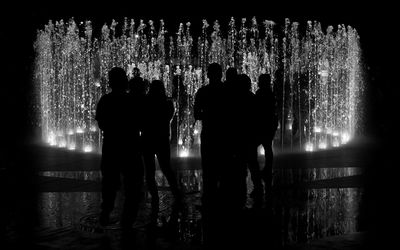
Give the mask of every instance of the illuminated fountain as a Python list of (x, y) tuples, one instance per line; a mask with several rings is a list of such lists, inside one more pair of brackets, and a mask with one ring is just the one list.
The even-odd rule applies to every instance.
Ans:
[(130, 78), (134, 67), (138, 67), (146, 80), (162, 79), (169, 96), (174, 100), (177, 113), (172, 126), (173, 142), (177, 148), (177, 154), (183, 157), (196, 154), (200, 141), (201, 124), (194, 121), (193, 108), (195, 93), (201, 86), (207, 84), (206, 71), (207, 65), (212, 62), (220, 62), (224, 71), (229, 67), (236, 67), (239, 72), (248, 74), (252, 81), (252, 91), (258, 90), (256, 82), (260, 73), (271, 73), (274, 92), (277, 97), (277, 110), (279, 118), (279, 125), (274, 142), (275, 149), (313, 151), (339, 146), (349, 141), (356, 134), (362, 89), (359, 38), (356, 30), (349, 26), (339, 25), (336, 30), (330, 25), (324, 33), (319, 22), (307, 22), (304, 32), (300, 32), (299, 23), (286, 19), (284, 25), (280, 26), (271, 21), (265, 21), (261, 24), (254, 18), (250, 21), (243, 18), (238, 26), (232, 17), (225, 33), (216, 20), (211, 28), (205, 19), (198, 37), (193, 37), (190, 23), (180, 24), (176, 33), (168, 33), (162, 19), (157, 30), (153, 21), (136, 23), (126, 18), (122, 26), (113, 20), (111, 25), (103, 25), (99, 36), (95, 37), (90, 20), (77, 24), (74, 20), (51, 22), (38, 32), (35, 44), (36, 56), (35, 80), (40, 99), (41, 124), (43, 139), (52, 146), (87, 152), (100, 152), (102, 137), (94, 118), (96, 105), (100, 97), (109, 91), (107, 87), (107, 72), (116, 65), (126, 69)]

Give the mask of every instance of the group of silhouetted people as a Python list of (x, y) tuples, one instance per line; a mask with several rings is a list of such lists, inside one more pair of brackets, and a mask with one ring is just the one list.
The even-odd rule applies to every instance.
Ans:
[[(155, 157), (157, 157), (159, 165), (169, 184), (174, 197), (174, 207), (180, 208), (183, 203), (176, 176), (170, 165), (170, 122), (174, 113), (173, 103), (167, 98), (163, 82), (156, 80), (152, 81), (150, 85), (141, 77), (138, 69), (134, 68), (134, 77), (128, 81), (125, 70), (115, 66), (109, 72), (109, 85), (111, 92), (101, 97), (97, 105), (96, 118), (99, 127), (103, 132), (103, 139), (101, 169), (102, 177), (102, 200), (99, 224), (106, 227), (110, 222), (110, 215), (113, 210), (117, 192), (122, 184), (124, 195), (124, 203), (121, 218), (121, 225), (123, 234), (132, 232), (132, 226), (136, 219), (140, 203), (143, 197), (143, 185), (145, 180), (152, 199), (152, 209), (151, 216), (152, 222), (156, 222), (159, 209), (159, 199), (155, 176)], [(122, 239), (132, 240), (127, 236)]]
[[(272, 142), (277, 125), (275, 111), (275, 100), (271, 87), (271, 78), (267, 73), (259, 76), (258, 89), (255, 95), (251, 90), (251, 79), (246, 75), (237, 73), (236, 69), (230, 67), (226, 73), (226, 81), (222, 83), (222, 67), (216, 63), (211, 63), (207, 69), (208, 84), (200, 88), (196, 94), (194, 106), (194, 118), (202, 122), (201, 141), (201, 152), (203, 187), (202, 200), (202, 215), (204, 244), (208, 245), (213, 244), (221, 225), (232, 219), (227, 217), (237, 215), (245, 206), (247, 198), (247, 172), (249, 168), (254, 188), (251, 197), (253, 197), (255, 206), (260, 206), (264, 195), (269, 196), (271, 189), (272, 167)], [(174, 199), (174, 209), (183, 208), (183, 198), (176, 175), (171, 166), (170, 157), (170, 124), (175, 112), (173, 102), (167, 97), (163, 81), (155, 80), (149, 83), (141, 77), (138, 69), (134, 68), (134, 76), (129, 82), (126, 73), (122, 68), (116, 67), (109, 70), (109, 85), (112, 91), (100, 98), (95, 116), (99, 127), (103, 132), (102, 160), (101, 164), (102, 178), (102, 201), (99, 222), (103, 226), (108, 224), (118, 190), (122, 181), (125, 199), (121, 219), (122, 232), (131, 230), (136, 217), (143, 194), (143, 185), (145, 179), (151, 198), (151, 217), (153, 222), (157, 221), (159, 200), (155, 176), (155, 159), (157, 158), (160, 167), (170, 186)], [(261, 170), (258, 161), (257, 149), (261, 144), (265, 150), (265, 167)]]
[[(203, 177), (202, 215), (204, 231), (204, 239), (207, 244), (215, 244), (223, 231), (227, 231), (228, 237), (234, 237), (241, 211), (246, 206), (247, 196), (247, 172), (249, 168), (254, 189), (251, 195), (254, 200), (254, 206), (260, 207), (264, 196), (270, 197), (272, 177), (272, 142), (277, 126), (277, 121), (275, 111), (275, 99), (272, 91), (270, 74), (260, 74), (256, 95), (251, 90), (251, 79), (245, 74), (238, 74), (235, 68), (228, 68), (226, 75), (226, 81), (222, 83), (222, 67), (216, 63), (209, 64), (207, 75), (210, 83), (200, 88), (195, 96), (194, 112), (195, 120), (202, 120), (201, 145), (201, 150)], [(266, 159), (265, 166), (261, 172), (258, 161), (258, 145), (264, 145)]]

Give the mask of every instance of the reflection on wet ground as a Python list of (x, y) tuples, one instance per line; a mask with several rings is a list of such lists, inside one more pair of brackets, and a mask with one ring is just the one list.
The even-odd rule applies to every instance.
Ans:
[[(358, 208), (364, 190), (360, 187), (326, 188), (290, 188), (280, 189), (276, 188), (271, 199), (273, 207), (272, 213), (280, 223), (281, 239), (282, 245), (304, 242), (328, 236), (352, 233), (358, 231)], [(75, 230), (86, 232), (94, 232), (99, 229), (97, 222), (102, 193), (98, 192), (46, 192), (40, 193), (39, 200), (40, 222), (42, 227), (57, 229), (69, 227)], [(183, 170), (178, 172), (179, 180), (185, 195), (186, 211), (179, 219), (178, 237), (183, 243), (190, 244), (194, 242), (201, 243), (201, 217), (200, 213), (201, 201), (202, 174), (201, 170)], [(336, 178), (361, 175), (363, 170), (354, 168), (330, 168), (326, 169), (287, 169), (274, 172), (274, 183), (276, 187), (286, 184), (305, 183), (316, 180), (328, 180)], [(168, 182), (159, 169), (156, 173), (156, 181), (159, 187), (160, 201), (160, 210), (158, 224), (160, 228), (164, 227), (170, 219), (172, 198), (169, 190)], [(46, 171), (38, 173), (43, 176), (94, 181), (101, 181), (101, 175), (99, 171)], [(150, 203), (148, 194), (143, 202), (138, 221), (134, 227), (143, 228), (149, 223)], [(122, 202), (122, 194), (118, 194), (115, 212), (112, 216), (115, 223), (106, 230), (119, 230), (118, 220)], [(252, 190), (252, 183), (249, 175), (247, 179), (249, 194)], [(248, 198), (247, 208), (252, 209), (252, 199)]]
[[(254, 212), (268, 214), (272, 220), (271, 225), (264, 223), (266, 227), (272, 227), (280, 246), (284, 247), (330, 236), (345, 235), (360, 231), (360, 206), (365, 191), (363, 178), (370, 153), (363, 153), (362, 149), (356, 147), (315, 154), (298, 154), (276, 157), (273, 179), (273, 191), (271, 197), (267, 197), (261, 210)], [(36, 244), (42, 249), (120, 249), (117, 245), (113, 245), (120, 237), (119, 217), (124, 195), (118, 194), (111, 225), (105, 228), (100, 227), (97, 220), (101, 199), (101, 174), (99, 169), (97, 156), (73, 154), (50, 149), (33, 148), (31, 152), (35, 153), (35, 187), (38, 192), (37, 208), (38, 212)], [(157, 249), (198, 249), (202, 244), (201, 208), (202, 176), (199, 157), (198, 158), (173, 159), (178, 175), (179, 181), (185, 195), (185, 210), (180, 213), (176, 227), (170, 228), (172, 198), (167, 181), (160, 170), (156, 171), (156, 182), (159, 187), (160, 203), (160, 211), (158, 220)], [(150, 197), (148, 193), (142, 203), (137, 222), (134, 226), (139, 232), (145, 233), (149, 223), (150, 205)], [(253, 201), (249, 195), (247, 203), (248, 213), (253, 213)], [(247, 175), (248, 193), (253, 189), (250, 174)], [(172, 241), (166, 236), (172, 231), (176, 231), (176, 240)], [(266, 204), (271, 205), (271, 210)]]

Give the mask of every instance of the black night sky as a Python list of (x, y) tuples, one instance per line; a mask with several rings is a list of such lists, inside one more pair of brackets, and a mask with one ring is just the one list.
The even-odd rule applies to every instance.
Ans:
[(50, 19), (54, 21), (62, 19), (67, 20), (72, 17), (77, 21), (91, 20), (94, 25), (102, 26), (106, 21), (109, 25), (113, 19), (123, 23), (123, 17), (148, 20), (152, 18), (158, 26), (159, 19), (164, 19), (171, 32), (176, 30), (180, 22), (190, 21), (194, 27), (201, 25), (201, 20), (205, 18), (211, 23), (218, 18), (222, 26), (226, 26), (231, 16), (236, 17), (237, 24), (242, 16), (251, 19), (254, 15), (260, 20), (267, 19), (282, 24), (286, 17), (303, 25), (309, 20), (320, 21), (323, 26), (345, 24), (356, 28), (359, 33), (367, 84), (366, 97), (366, 133), (382, 138), (382, 154), (376, 157), (376, 165), (369, 173), (371, 203), (375, 214), (370, 214), (376, 225), (377, 235), (389, 239), (399, 237), (391, 230), (380, 231), (381, 227), (396, 225), (392, 218), (398, 217), (394, 200), (398, 195), (391, 194), (396, 187), (395, 165), (397, 161), (398, 137), (397, 120), (400, 96), (396, 65), (399, 43), (397, 39), (399, 28), (395, 26), (395, 20), (399, 17), (395, 7), (375, 2), (350, 5), (350, 1), (321, 1), (312, 3), (280, 1), (276, 3), (268, 0), (256, 1), (229, 1), (216, 5), (214, 1), (194, 1), (179, 2), (165, 1), (160, 3), (152, 1), (127, 1), (123, 4), (112, 1), (99, 1), (95, 4), (82, 4), (83, 1), (69, 2), (54, 1), (50, 4), (14, 4), (7, 6), (2, 6), (0, 15), (1, 81), (1, 95), (2, 153), (6, 147), (17, 148), (19, 144), (31, 140), (35, 134), (37, 129), (34, 124), (35, 116), (34, 86), (32, 81), (34, 53), (33, 46), (37, 29), (42, 29)]

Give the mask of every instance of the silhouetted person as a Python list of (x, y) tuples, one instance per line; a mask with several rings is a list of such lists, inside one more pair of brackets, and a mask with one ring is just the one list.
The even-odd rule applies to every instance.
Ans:
[(224, 109), (223, 86), (221, 81), (222, 75), (222, 68), (218, 63), (213, 63), (208, 66), (207, 75), (210, 83), (202, 87), (196, 92), (194, 107), (194, 118), (202, 122), (201, 141), (201, 157), (203, 185), (202, 202), (202, 217), (204, 233), (204, 239), (205, 245), (211, 244), (215, 240), (210, 237), (216, 237), (218, 230), (214, 227), (218, 214), (216, 210), (220, 208), (221, 198), (225, 198), (220, 193), (219, 187), (225, 171), (226, 165), (226, 147), (225, 149), (226, 141), (226, 126), (224, 118)]
[[(260, 168), (258, 162), (258, 156), (257, 147), (258, 147), (256, 130), (254, 130), (254, 126), (256, 123), (256, 114), (257, 116), (256, 107), (256, 99), (255, 95), (251, 90), (251, 79), (245, 73), (238, 76), (238, 94), (236, 102), (238, 105), (236, 113), (236, 122), (238, 125), (237, 132), (238, 134), (237, 139), (240, 144), (238, 146), (240, 157), (245, 165), (244, 174), (244, 180), (246, 180), (247, 172), (247, 168), (250, 170), (251, 178), (253, 185), (253, 190), (250, 197), (254, 198), (255, 206), (259, 206), (262, 202), (263, 188)], [(247, 198), (247, 187), (245, 184), (245, 194)]]
[[(132, 78), (128, 81), (129, 97), (132, 103), (138, 107), (136, 116), (143, 118), (144, 114), (145, 111), (143, 107), (145, 106), (147, 89), (146, 82), (140, 77), (140, 73), (138, 68), (134, 68), (134, 77)], [(140, 138), (139, 149), (142, 156), (143, 154), (143, 139), (141, 134), (143, 129), (143, 119), (138, 119), (139, 128), (140, 132)]]
[(174, 109), (173, 102), (167, 98), (165, 88), (163, 82), (159, 80), (153, 80), (150, 87), (144, 106), (145, 110), (143, 132), (144, 152), (144, 156), (146, 176), (146, 182), (150, 193), (152, 197), (152, 219), (153, 221), (157, 219), (159, 208), (159, 200), (158, 191), (155, 179), (155, 172), (156, 168), (155, 163), (155, 156), (156, 156), (161, 169), (168, 182), (175, 200), (173, 209), (181, 208), (183, 201), (181, 192), (178, 187), (178, 183), (175, 171), (172, 170), (170, 162), (170, 123), (174, 113)]
[(265, 152), (265, 165), (262, 171), (262, 175), (264, 180), (265, 186), (265, 193), (266, 199), (271, 199), (272, 172), (273, 160), (272, 142), (274, 138), (277, 127), (276, 105), (276, 101), (271, 86), (271, 78), (269, 74), (263, 74), (259, 76), (258, 83), (258, 89), (256, 93), (258, 116), (257, 114), (258, 120), (257, 125), (259, 133), (259, 144), (262, 144)]
[(233, 67), (231, 67), (226, 70), (226, 79), (224, 83), (224, 86), (227, 88), (232, 88), (234, 86), (238, 76), (237, 69)]
[(224, 190), (224, 195), (230, 198), (231, 205), (234, 209), (241, 209), (245, 206), (247, 199), (247, 188), (246, 183), (247, 169), (247, 165), (250, 164), (249, 157), (250, 138), (253, 139), (254, 135), (251, 135), (253, 131), (249, 126), (253, 123), (249, 120), (254, 118), (251, 114), (253, 111), (252, 104), (255, 100), (252, 92), (250, 92), (251, 82), (248, 76), (244, 74), (238, 75), (235, 68), (229, 68), (226, 73), (226, 80), (224, 84), (225, 97), (224, 100), (226, 107), (224, 110), (225, 120), (225, 128), (227, 135), (225, 146), (227, 148), (226, 163), (229, 164), (229, 168), (224, 174), (224, 178), (221, 186)]
[(130, 94), (136, 96), (142, 97), (146, 95), (147, 88), (146, 83), (142, 77), (140, 77), (140, 73), (137, 73), (138, 69), (136, 67), (134, 70), (134, 77), (131, 78), (128, 83), (129, 93)]
[(123, 191), (125, 197), (121, 221), (121, 225), (124, 232), (131, 230), (133, 222), (135, 221), (140, 202), (142, 198), (142, 190), (144, 174), (144, 170), (139, 151), (139, 120), (141, 119), (138, 104), (127, 95), (127, 77), (125, 72), (122, 68), (114, 67), (109, 72), (109, 85), (112, 90), (111, 92), (101, 97), (98, 103), (96, 113), (96, 118), (99, 127), (103, 133), (102, 159), (101, 162), (102, 184), (102, 197), (101, 212), (99, 221), (101, 225), (106, 226), (109, 222), (109, 217), (114, 207), (115, 198), (121, 182), (120, 177), (122, 176)]
[(134, 94), (135, 95), (139, 95), (141, 96), (146, 94), (148, 89), (149, 82), (141, 77), (140, 75), (141, 75), (139, 68), (135, 67), (133, 70), (133, 77), (129, 80), (128, 84), (129, 92)]

